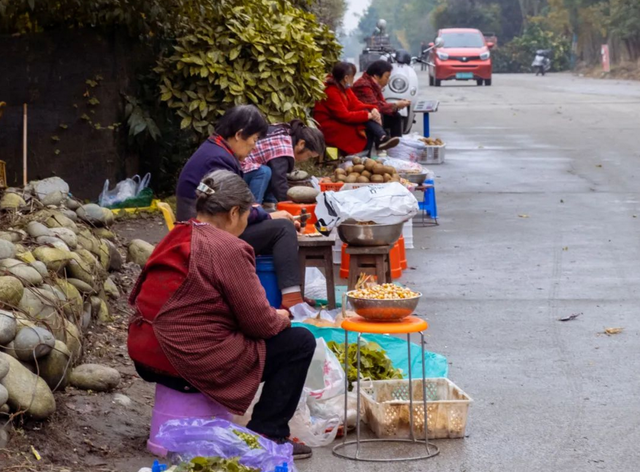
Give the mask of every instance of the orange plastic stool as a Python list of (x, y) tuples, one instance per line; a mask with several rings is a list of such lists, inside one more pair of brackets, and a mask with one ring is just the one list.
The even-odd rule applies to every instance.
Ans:
[(400, 261), (401, 269), (405, 271), (408, 267), (406, 256), (405, 241), (403, 236), (400, 236), (400, 238), (398, 242), (399, 246), (400, 254)]
[(391, 275), (393, 279), (399, 279), (402, 275), (401, 261), (400, 252), (400, 246), (398, 241), (391, 250), (390, 253)]
[(349, 246), (345, 243), (343, 243), (341, 251), (341, 260), (340, 277), (344, 279), (348, 279), (349, 275), (350, 257), (346, 252), (346, 248)]
[[(402, 243), (398, 242), (394, 245), (392, 250), (390, 251), (391, 275), (393, 279), (401, 278), (403, 269), (402, 265), (401, 250), (404, 246), (404, 241), (402, 238)], [(349, 276), (350, 256), (346, 252), (347, 244), (343, 244), (342, 248), (342, 252), (340, 273), (340, 277), (348, 280)], [(405, 261), (405, 269), (406, 267), (406, 259)]]
[(277, 210), (281, 211), (285, 211), (289, 212), (292, 216), (298, 216), (301, 212), (304, 207), (310, 216), (307, 221), (304, 233), (305, 234), (315, 233), (316, 232), (314, 224), (318, 221), (315, 214), (316, 204), (300, 204), (289, 201), (285, 201), (277, 203)]

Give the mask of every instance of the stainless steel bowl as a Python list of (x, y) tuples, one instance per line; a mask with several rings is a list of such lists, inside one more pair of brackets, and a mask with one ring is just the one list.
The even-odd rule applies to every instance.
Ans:
[(385, 300), (356, 298), (352, 296), (353, 291), (346, 293), (349, 302), (353, 307), (356, 314), (368, 320), (383, 322), (391, 322), (401, 320), (409, 316), (414, 313), (422, 295), (421, 293), (412, 298), (395, 300)]
[(400, 177), (405, 179), (412, 183), (419, 185), (423, 184), (427, 178), (428, 174), (426, 173), (400, 173)]
[(351, 246), (378, 246), (391, 245), (396, 243), (402, 234), (403, 223), (388, 225), (381, 225), (377, 224), (369, 225), (361, 225), (353, 223), (342, 223), (338, 228), (338, 233), (341, 240)]

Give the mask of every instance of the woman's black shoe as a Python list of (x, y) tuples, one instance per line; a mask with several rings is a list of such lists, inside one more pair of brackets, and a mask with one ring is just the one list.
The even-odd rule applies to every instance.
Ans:
[(392, 137), (381, 142), (378, 146), (378, 150), (386, 151), (387, 150), (396, 147), (400, 142), (400, 138), (396, 137)]

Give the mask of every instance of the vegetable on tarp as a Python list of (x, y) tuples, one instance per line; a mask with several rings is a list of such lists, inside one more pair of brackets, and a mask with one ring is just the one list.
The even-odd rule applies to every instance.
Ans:
[[(391, 360), (387, 357), (386, 352), (377, 344), (373, 342), (361, 342), (360, 349), (360, 370), (361, 378), (365, 378), (373, 380), (403, 379), (403, 374), (401, 369), (394, 368)], [(353, 382), (357, 380), (357, 344), (349, 344), (347, 356), (349, 365), (347, 375), (349, 382), (349, 390), (351, 391), (353, 387)], [(340, 344), (333, 341), (327, 343), (329, 348), (336, 356), (343, 366), (345, 362), (345, 353), (344, 344)]]

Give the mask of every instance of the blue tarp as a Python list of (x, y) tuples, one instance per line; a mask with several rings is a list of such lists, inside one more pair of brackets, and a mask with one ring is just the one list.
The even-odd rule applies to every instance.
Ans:
[[(402, 369), (405, 377), (408, 375), (408, 348), (406, 340), (400, 339), (391, 335), (369, 334), (363, 334), (362, 339), (368, 342), (373, 342), (381, 346), (386, 352), (392, 362), (394, 367)], [(448, 366), (447, 359), (443, 356), (434, 352), (425, 351), (425, 356), (426, 378), (448, 377)], [(344, 344), (345, 339), (345, 331), (338, 328), (322, 328), (310, 325), (304, 323), (294, 322), (292, 326), (304, 327), (310, 330), (316, 338), (323, 338), (326, 342), (333, 341)], [(420, 346), (411, 342), (411, 359), (412, 373), (414, 378), (421, 377), (422, 373), (421, 352)], [(349, 333), (349, 343), (355, 343), (357, 339), (357, 333)]]

